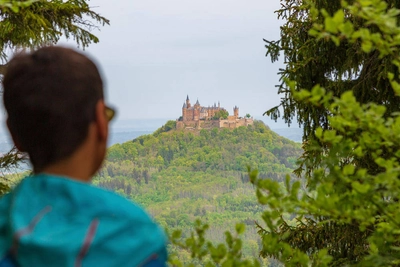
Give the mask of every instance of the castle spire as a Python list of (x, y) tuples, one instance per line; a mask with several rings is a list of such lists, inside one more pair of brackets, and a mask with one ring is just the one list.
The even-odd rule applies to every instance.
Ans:
[(234, 110), (233, 108), (234, 112), (234, 116), (236, 117), (236, 120), (239, 116), (239, 107), (235, 105)]
[(186, 108), (190, 108), (191, 106), (188, 94), (186, 100)]

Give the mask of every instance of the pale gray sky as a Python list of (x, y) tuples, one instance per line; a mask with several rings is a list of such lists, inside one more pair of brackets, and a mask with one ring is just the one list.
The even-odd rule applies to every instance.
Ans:
[[(279, 98), (275, 86), (278, 82), (278, 69), (283, 65), (278, 63), (272, 64), (269, 58), (265, 57), (266, 50), (264, 46), (263, 38), (273, 40), (279, 39), (279, 26), (282, 22), (277, 20), (275, 12), (280, 6), (280, 0), (171, 0), (167, 1), (157, 0), (90, 0), (89, 4), (94, 10), (110, 20), (111, 24), (92, 32), (100, 38), (99, 44), (92, 44), (85, 50), (100, 65), (106, 84), (106, 89), (109, 103), (117, 108), (118, 114), (117, 120), (158, 118), (175, 119), (181, 115), (182, 105), (188, 94), (193, 104), (198, 99), (201, 105), (207, 106), (219, 101), (232, 115), (234, 105), (239, 106), (241, 115), (248, 113), (256, 117), (262, 116), (263, 112), (279, 103)], [(0, 127), (0, 132), (4, 131), (4, 121)], [(0, 115), (0, 121), (3, 121), (4, 111)], [(71, 40), (68, 45), (77, 47)]]
[[(279, 27), (283, 22), (278, 21), (274, 12), (280, 7), (280, 0), (172, 0), (168, 1), (156, 0), (92, 0), (88, 2), (97, 12), (111, 20), (111, 25), (92, 32), (100, 38), (100, 43), (91, 45), (85, 50), (100, 65), (106, 84), (108, 102), (118, 109), (117, 122), (112, 124), (113, 128), (131, 129), (133, 125), (129, 119), (177, 119), (181, 114), (182, 105), (188, 94), (193, 104), (198, 99), (202, 105), (209, 106), (219, 101), (232, 114), (234, 105), (240, 106), (240, 116), (248, 113), (259, 118), (265, 111), (279, 103), (279, 97), (275, 85), (279, 83), (277, 73), (282, 64), (276, 63), (272, 64), (269, 58), (265, 57), (266, 50), (262, 38), (273, 40), (279, 39)], [(272, 129), (287, 127), (283, 122), (275, 123), (263, 118)], [(0, 115), (0, 137), (5, 134), (4, 111)], [(77, 46), (70, 40), (69, 46)], [(145, 121), (141, 120), (142, 127)]]
[(274, 11), (279, 8), (279, 0), (250, 0), (246, 1), (230, 0), (172, 0), (168, 1), (154, 0), (93, 0), (88, 3), (97, 12), (111, 20), (111, 24), (93, 32), (100, 38), (100, 43), (91, 45), (87, 50), (99, 63), (106, 80), (109, 102), (118, 108), (119, 119), (144, 118), (178, 118), (181, 114), (181, 107), (188, 94), (192, 102), (199, 100), (201, 104), (207, 106), (219, 101), (231, 113), (234, 105), (239, 106), (241, 115), (248, 113), (254, 116), (260, 116), (267, 109), (277, 104), (279, 100), (275, 86), (278, 82), (277, 72), (281, 65), (271, 63), (269, 58), (265, 57), (264, 39), (279, 39), (279, 22)]

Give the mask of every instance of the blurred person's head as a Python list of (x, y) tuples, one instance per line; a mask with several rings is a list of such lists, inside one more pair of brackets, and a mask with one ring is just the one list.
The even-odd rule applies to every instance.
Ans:
[(103, 83), (96, 65), (85, 56), (71, 49), (53, 46), (41, 48), (31, 53), (22, 53), (14, 57), (8, 64), (6, 73), (3, 80), (3, 99), (5, 108), (7, 112), (7, 124), (15, 144), (20, 151), (28, 153), (35, 173), (44, 171), (51, 166), (66, 161), (81, 150), (85, 150), (85, 154), (92, 154), (88, 167), (93, 174), (100, 167), (105, 155), (108, 132), (108, 108), (104, 105)]

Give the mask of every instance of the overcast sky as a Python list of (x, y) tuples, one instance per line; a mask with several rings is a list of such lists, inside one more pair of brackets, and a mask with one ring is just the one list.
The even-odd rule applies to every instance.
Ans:
[[(106, 93), (109, 104), (117, 108), (117, 120), (112, 126), (124, 125), (126, 119), (176, 119), (181, 116), (183, 103), (188, 94), (193, 104), (198, 99), (201, 105), (208, 106), (218, 102), (232, 114), (235, 104), (240, 108), (239, 112), (242, 117), (247, 113), (259, 118), (268, 109), (280, 103), (275, 85), (279, 83), (277, 73), (282, 64), (278, 63), (272, 64), (269, 58), (265, 57), (266, 50), (263, 38), (271, 40), (279, 40), (279, 27), (282, 22), (277, 20), (275, 12), (280, 6), (280, 0), (190, 0), (157, 0), (90, 0), (89, 4), (95, 11), (110, 20), (110, 24), (92, 32), (100, 38), (99, 44), (92, 44), (85, 50), (100, 66), (106, 85)], [(4, 111), (0, 115), (0, 134), (5, 132)], [(287, 127), (284, 123), (273, 123), (266, 121), (271, 128)], [(75, 42), (71, 41), (67, 45), (76, 47)]]
[(269, 58), (265, 57), (266, 50), (264, 46), (263, 38), (273, 40), (279, 38), (279, 22), (274, 11), (279, 8), (279, 0), (252, 0), (248, 1), (228, 0), (172, 0), (168, 1), (154, 0), (93, 0), (88, 3), (94, 10), (110, 20), (111, 24), (93, 32), (100, 38), (100, 43), (91, 45), (86, 51), (99, 63), (106, 81), (106, 88), (109, 102), (118, 108), (118, 119), (153, 118), (163, 118), (174, 119), (180, 117), (182, 105), (188, 94), (193, 104), (198, 99), (201, 105), (207, 106), (219, 101), (231, 114), (234, 105), (240, 106), (240, 116), (249, 113), (254, 116), (261, 116), (265, 110), (280, 102), (275, 86), (278, 82), (277, 71), (282, 66), (277, 63), (272, 64)]

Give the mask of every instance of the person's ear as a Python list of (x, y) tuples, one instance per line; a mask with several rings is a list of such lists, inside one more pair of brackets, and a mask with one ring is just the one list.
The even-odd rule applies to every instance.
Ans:
[(23, 148), (19, 141), (15, 135), (10, 127), (9, 120), (7, 119), (6, 121), (7, 127), (9, 131), (12, 138), (14, 144), (17, 149), (21, 152), (26, 152)]
[(96, 125), (100, 139), (103, 140), (107, 141), (108, 135), (108, 122), (105, 111), (105, 105), (103, 100), (99, 100), (96, 105)]

